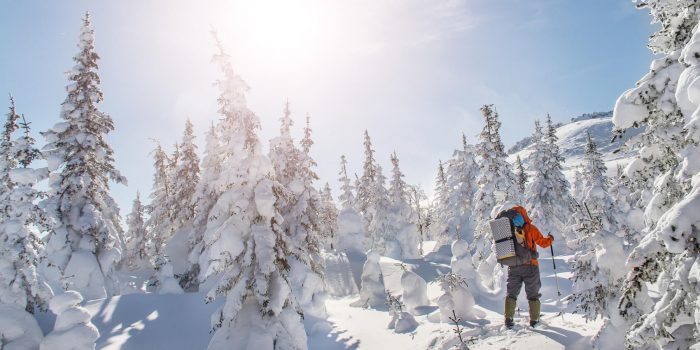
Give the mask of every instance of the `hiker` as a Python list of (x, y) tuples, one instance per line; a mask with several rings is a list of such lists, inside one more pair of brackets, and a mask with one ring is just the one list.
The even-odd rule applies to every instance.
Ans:
[(507, 294), (505, 300), (505, 323), (506, 327), (511, 328), (515, 325), (513, 319), (515, 313), (517, 297), (524, 283), (525, 285), (525, 290), (528, 301), (530, 320), (530, 326), (534, 327), (538, 323), (540, 314), (540, 292), (541, 284), (537, 258), (538, 256), (536, 245), (545, 248), (550, 247), (554, 239), (551, 234), (544, 238), (536, 226), (532, 224), (525, 209), (521, 206), (514, 206), (509, 211), (511, 212), (509, 216), (515, 229), (515, 235), (517, 242), (521, 247), (527, 249), (515, 249), (518, 254), (518, 264), (513, 266), (508, 266), (507, 285)]

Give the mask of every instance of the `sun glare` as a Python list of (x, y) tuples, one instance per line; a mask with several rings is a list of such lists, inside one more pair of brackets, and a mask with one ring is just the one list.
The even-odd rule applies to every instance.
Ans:
[(311, 45), (313, 37), (315, 31), (314, 24), (315, 19), (309, 8), (304, 9), (294, 5), (289, 1), (257, 1), (249, 4), (248, 13), (248, 21), (247, 26), (252, 29), (251, 33), (260, 46), (270, 49), (277, 50), (291, 50), (308, 49)]
[(220, 31), (225, 41), (230, 41), (238, 44), (246, 43), (242, 46), (247, 47), (261, 55), (270, 56), (278, 55), (307, 57), (319, 52), (319, 49), (328, 44), (333, 32), (337, 30), (338, 26), (333, 24), (333, 8), (316, 1), (296, 1), (262, 0), (260, 1), (245, 1), (234, 4), (222, 3), (222, 10), (216, 14), (217, 20), (216, 29)]

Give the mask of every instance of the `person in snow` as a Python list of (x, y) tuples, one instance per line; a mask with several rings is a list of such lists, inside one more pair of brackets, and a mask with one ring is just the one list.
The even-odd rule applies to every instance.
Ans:
[(525, 290), (528, 301), (530, 320), (530, 325), (534, 327), (538, 323), (540, 314), (540, 292), (541, 284), (537, 256), (538, 258), (537, 245), (543, 248), (550, 247), (554, 239), (551, 234), (546, 237), (543, 236), (536, 226), (532, 224), (525, 209), (521, 206), (515, 206), (510, 209), (512, 211), (511, 220), (515, 229), (516, 242), (526, 249), (516, 249), (518, 261), (517, 265), (508, 267), (507, 282), (507, 294), (505, 300), (505, 324), (507, 328), (512, 328), (514, 324), (513, 318), (515, 313), (517, 297), (521, 290), (523, 283), (525, 286)]

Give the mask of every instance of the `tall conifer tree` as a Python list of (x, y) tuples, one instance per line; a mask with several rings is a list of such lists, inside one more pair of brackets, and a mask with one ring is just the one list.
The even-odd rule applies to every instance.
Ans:
[(118, 236), (122, 233), (118, 207), (110, 194), (109, 179), (121, 184), (127, 181), (115, 167), (113, 151), (105, 139), (106, 134), (114, 130), (114, 125), (110, 116), (99, 109), (98, 104), (103, 101), (103, 94), (99, 87), (100, 81), (97, 62), (99, 57), (94, 48), (94, 31), (91, 24), (90, 15), (86, 13), (80, 33), (78, 46), (79, 52), (74, 57), (75, 67), (68, 73), (70, 82), (66, 89), (68, 94), (62, 105), (61, 116), (62, 121), (43, 134), (47, 142), (44, 148), (49, 164), (49, 170), (53, 172), (50, 196), (44, 205), (55, 220), (55, 225), (49, 234), (47, 249), (49, 260), (65, 277), (66, 287), (79, 291), (88, 300), (113, 295), (116, 291), (113, 269), (120, 256)]

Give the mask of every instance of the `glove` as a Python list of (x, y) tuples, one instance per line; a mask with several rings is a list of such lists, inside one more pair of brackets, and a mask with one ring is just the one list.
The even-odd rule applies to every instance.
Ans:
[(549, 233), (547, 237), (551, 239), (553, 241), (554, 241), (554, 237), (550, 234)]

